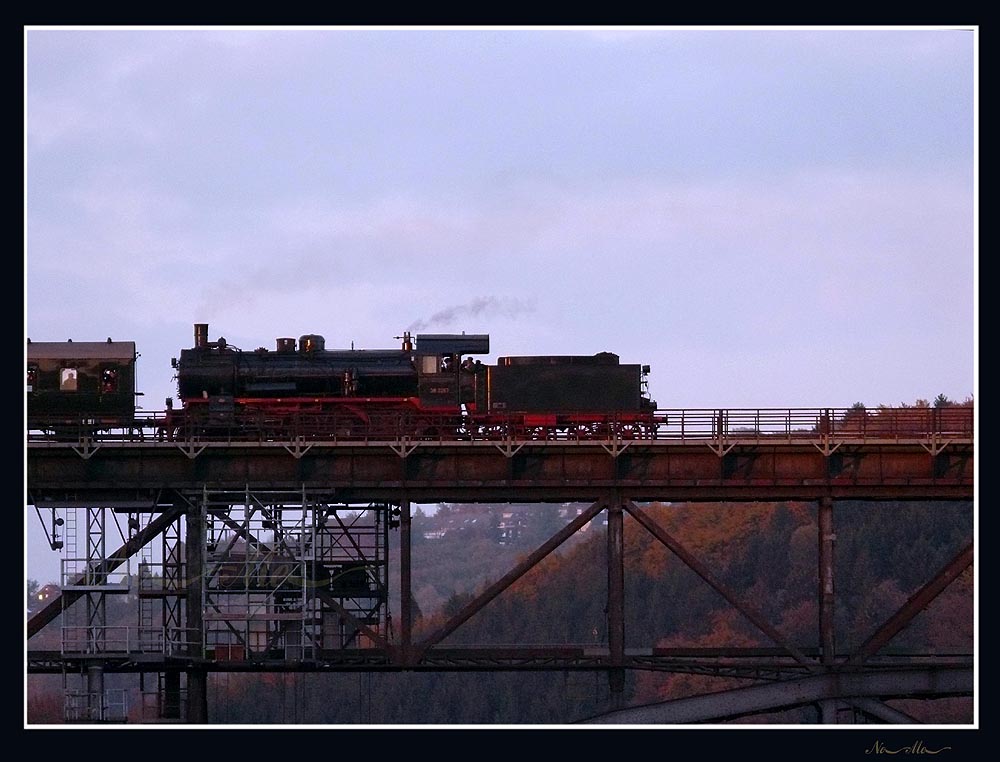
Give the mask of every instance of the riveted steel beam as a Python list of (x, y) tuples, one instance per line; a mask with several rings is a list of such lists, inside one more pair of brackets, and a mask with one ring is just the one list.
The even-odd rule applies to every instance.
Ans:
[(609, 712), (583, 721), (596, 724), (682, 724), (734, 718), (826, 701), (870, 697), (935, 697), (971, 695), (973, 690), (973, 670), (968, 668), (904, 669), (880, 672), (848, 674), (831, 673), (746, 687)]
[(537, 564), (603, 510), (604, 502), (596, 502), (586, 509), (513, 569), (489, 587), (449, 620), (435, 631), (416, 647), (421, 654), (444, 639)]
[(904, 628), (908, 625), (911, 620), (925, 608), (960, 574), (974, 561), (974, 544), (970, 542), (927, 583), (911, 596), (902, 607), (871, 635), (847, 661), (848, 666), (859, 665), (876, 653)]
[(640, 524), (670, 550), (741, 613), (778, 645), (782, 647), (800, 663), (814, 670), (822, 669), (817, 663), (807, 657), (797, 648), (788, 642), (786, 638), (774, 627), (770, 624), (764, 616), (739, 598), (735, 592), (731, 590), (713, 575), (710, 570), (680, 543), (644, 512), (633, 503), (627, 501), (624, 507)]

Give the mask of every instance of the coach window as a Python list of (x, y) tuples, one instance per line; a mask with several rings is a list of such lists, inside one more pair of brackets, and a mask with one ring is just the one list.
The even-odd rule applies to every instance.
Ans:
[(101, 391), (105, 394), (112, 394), (118, 392), (118, 369), (113, 367), (107, 367), (102, 370)]
[(77, 370), (74, 368), (62, 368), (60, 372), (60, 391), (77, 391)]
[(37, 378), (38, 368), (34, 365), (27, 365), (27, 391), (33, 391), (37, 383)]

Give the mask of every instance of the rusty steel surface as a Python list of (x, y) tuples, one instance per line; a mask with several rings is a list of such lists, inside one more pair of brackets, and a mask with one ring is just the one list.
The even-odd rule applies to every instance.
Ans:
[[(578, 644), (557, 644), (541, 646), (492, 645), (437, 647), (425, 651), (418, 660), (403, 661), (397, 647), (329, 650), (313, 659), (292, 661), (282, 658), (243, 660), (222, 658), (186, 659), (132, 649), (111, 650), (101, 653), (100, 660), (108, 673), (133, 673), (154, 670), (188, 670), (193, 666), (211, 673), (287, 671), (316, 672), (373, 671), (387, 672), (412, 671), (470, 671), (481, 670), (530, 671), (545, 670), (606, 671), (613, 665), (609, 648)], [(782, 657), (781, 649), (722, 647), (718, 648), (625, 649), (621, 664), (625, 669), (742, 677), (758, 680), (782, 680), (815, 674), (812, 670), (788, 657)], [(971, 654), (914, 654), (905, 656), (881, 657), (866, 664), (864, 670), (846, 673), (850, 675), (891, 673), (901, 670), (924, 669), (971, 669), (975, 660)], [(55, 650), (33, 649), (27, 653), (27, 671), (31, 674), (59, 673), (64, 669), (76, 670), (95, 658), (91, 655), (65, 654)], [(815, 659), (820, 655), (816, 648), (801, 648), (802, 652)], [(839, 662), (847, 655), (838, 655)]]
[(721, 501), (759, 500), (880, 499), (961, 500), (974, 497), (974, 450), (972, 441), (955, 441), (933, 454), (923, 443), (873, 442), (840, 447), (825, 454), (819, 442), (810, 439), (797, 444), (733, 442), (721, 453), (709, 443), (696, 444), (660, 441), (630, 442), (434, 442), (314, 443), (298, 449), (289, 444), (270, 443), (204, 442), (192, 446), (162, 442), (135, 442), (93, 446), (87, 451), (74, 445), (47, 443), (40, 447), (28, 445), (27, 484), (30, 495), (87, 492), (110, 500), (138, 494), (147, 496), (159, 489), (221, 488), (333, 488), (343, 500), (410, 500), (416, 502), (563, 501), (593, 502), (613, 488), (630, 500)]

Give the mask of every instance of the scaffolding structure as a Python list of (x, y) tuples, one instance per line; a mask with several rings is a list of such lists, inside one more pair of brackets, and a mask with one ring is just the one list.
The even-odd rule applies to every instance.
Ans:
[(388, 505), (351, 506), (330, 502), (326, 496), (284, 491), (247, 491), (204, 493), (202, 504), (206, 518), (204, 601), (206, 658), (217, 660), (258, 661), (271, 659), (302, 661), (322, 659), (326, 651), (360, 646), (385, 629), (389, 583), (387, 577)]
[[(352, 505), (331, 501), (329, 494), (268, 490), (212, 491), (206, 489), (177, 493), (174, 514), (128, 510), (128, 541), (140, 543), (143, 531), (153, 538), (138, 549), (138, 573), (133, 579), (129, 565), (111, 570), (118, 553), (108, 554), (106, 526), (110, 520), (120, 527), (120, 509), (80, 505), (59, 508), (66, 557), (63, 561), (61, 653), (67, 663), (82, 665), (75, 671), (63, 670), (65, 721), (75, 723), (122, 722), (128, 719), (129, 703), (126, 689), (105, 689), (103, 660), (117, 655), (149, 660), (155, 669), (140, 671), (140, 714), (143, 721), (179, 722), (190, 714), (193, 666), (227, 662), (315, 664), (336, 651), (384, 644), (389, 620), (388, 528), (398, 525), (399, 508), (386, 503)], [(137, 625), (108, 624), (107, 595), (137, 594)], [(184, 669), (162, 669), (173, 658)], [(86, 555), (77, 553), (82, 538)]]

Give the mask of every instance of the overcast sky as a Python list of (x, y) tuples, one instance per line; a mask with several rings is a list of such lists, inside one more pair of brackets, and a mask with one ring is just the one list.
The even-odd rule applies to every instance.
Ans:
[(402, 331), (489, 333), (492, 355), (618, 353), (624, 362), (651, 364), (650, 389), (660, 407), (813, 407), (910, 403), (942, 393), (958, 401), (976, 392), (976, 31), (953, 29), (252, 29), (29, 29), (25, 31), (26, 336), (39, 341), (133, 340), (138, 344), (141, 405), (157, 411), (176, 391), (169, 359), (193, 344), (194, 322), (242, 349), (273, 348), (277, 337), (322, 333), (329, 348), (391, 348)]

